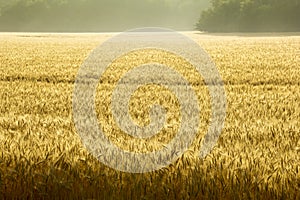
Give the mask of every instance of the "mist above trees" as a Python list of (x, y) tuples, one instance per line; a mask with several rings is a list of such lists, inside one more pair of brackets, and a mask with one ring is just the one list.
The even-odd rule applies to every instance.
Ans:
[(122, 31), (133, 28), (147, 26), (157, 26), (175, 29), (176, 30), (189, 30), (193, 29), (202, 10), (208, 8), (209, 0), (14, 0), (0, 1), (0, 31), (69, 31), (73, 32), (108, 31)]
[(177, 30), (192, 30), (196, 28), (201, 31), (216, 32), (261, 32), (300, 31), (300, 0), (197, 0), (0, 0), (0, 31), (23, 31), (68, 32), (89, 32), (112, 31), (122, 31), (138, 27), (150, 26), (171, 28)]

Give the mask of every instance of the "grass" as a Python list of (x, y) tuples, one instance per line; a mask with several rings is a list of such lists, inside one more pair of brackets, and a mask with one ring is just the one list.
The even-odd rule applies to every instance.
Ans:
[[(245, 36), (216, 36), (188, 34), (208, 52), (216, 64), (224, 81), (227, 98), (227, 111), (225, 126), (216, 146), (204, 160), (198, 157), (197, 149), (209, 122), (209, 108), (207, 92), (193, 72), (186, 73), (177, 61), (172, 64), (178, 65), (177, 70), (182, 70), (193, 85), (203, 111), (201, 118), (202, 125), (199, 134), (189, 151), (168, 167), (154, 172), (143, 174), (133, 174), (116, 171), (98, 162), (83, 146), (75, 129), (72, 114), (72, 94), (76, 75), (80, 66), (89, 53), (102, 42), (109, 38), (110, 34), (0, 34), (0, 186), (0, 199), (23, 198), (34, 199), (38, 198), (131, 199), (286, 199), (300, 199), (300, 104), (300, 36), (285, 37)], [(114, 85), (110, 78), (111, 74), (121, 75), (122, 73), (111, 68), (98, 86), (96, 103), (99, 123), (108, 123), (106, 134), (116, 144), (125, 149), (145, 151), (157, 149), (169, 141), (178, 127), (180, 115), (176, 98), (169, 94), (169, 101), (159, 100), (168, 110), (168, 128), (150, 140), (140, 140), (129, 137), (120, 131), (109, 114), (109, 97)], [(133, 95), (130, 112), (141, 125), (149, 123), (147, 105), (153, 103), (153, 95), (159, 97), (165, 90), (154, 86), (146, 86)], [(126, 61), (120, 60), (115, 66), (127, 65)], [(140, 52), (146, 59), (152, 52)], [(162, 63), (167, 58), (159, 54)], [(143, 107), (145, 112), (139, 112)]]

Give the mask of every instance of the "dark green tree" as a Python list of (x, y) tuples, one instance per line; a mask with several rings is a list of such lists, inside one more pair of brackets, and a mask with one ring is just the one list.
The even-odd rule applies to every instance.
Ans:
[(300, 0), (288, 0), (284, 1), (278, 0), (211, 0), (211, 7), (208, 9), (202, 12), (201, 16), (196, 26), (198, 30), (216, 32), (233, 32), (238, 31), (242, 32), (269, 31), (300, 31)]

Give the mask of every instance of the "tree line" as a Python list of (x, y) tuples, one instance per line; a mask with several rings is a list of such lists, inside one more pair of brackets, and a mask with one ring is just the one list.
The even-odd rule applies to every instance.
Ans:
[(122, 31), (133, 28), (147, 26), (155, 26), (171, 28), (177, 30), (192, 30), (196, 24), (196, 29), (201, 31), (216, 32), (255, 32), (259, 31), (267, 32), (271, 31), (275, 32), (284, 31), (300, 31), (300, 0), (142, 0), (39, 0), (0, 0), (0, 31), (53, 31), (72, 32), (83, 31), (87, 32), (110, 31)]
[(211, 0), (211, 7), (201, 13), (201, 17), (196, 25), (197, 29), (202, 31), (217, 32), (272, 32), (290, 31), (288, 32), (300, 31), (300, 0)]

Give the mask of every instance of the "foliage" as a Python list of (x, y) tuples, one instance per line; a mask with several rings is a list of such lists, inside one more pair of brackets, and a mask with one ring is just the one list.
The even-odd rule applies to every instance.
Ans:
[(211, 0), (211, 7), (208, 9), (202, 12), (201, 17), (196, 25), (198, 30), (216, 32), (243, 32), (266, 31), (266, 32), (273, 31), (300, 31), (300, 0), (289, 0), (285, 1), (277, 0)]

